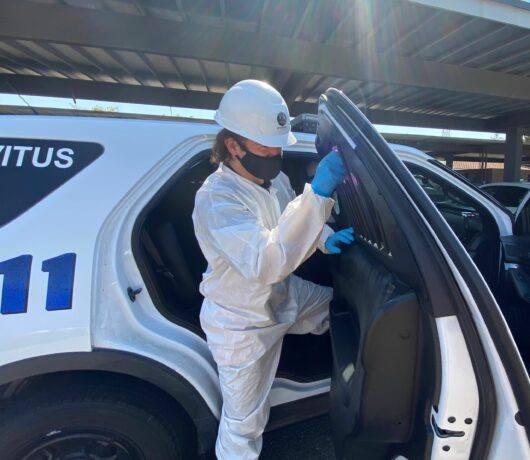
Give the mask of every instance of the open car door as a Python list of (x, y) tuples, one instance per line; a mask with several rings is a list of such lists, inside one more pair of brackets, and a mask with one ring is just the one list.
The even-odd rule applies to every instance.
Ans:
[(331, 415), (337, 458), (388, 459), (402, 456), (409, 459), (428, 458), (525, 458), (529, 455), (527, 410), (530, 406), (530, 387), (525, 369), (496, 303), (484, 280), (448, 225), (411, 174), (356, 106), (338, 90), (330, 89), (320, 99), (316, 147), (322, 157), (335, 147), (342, 153), (349, 175), (338, 191), (337, 227), (354, 226), (358, 242), (339, 256), (334, 275), (334, 297), (331, 308), (331, 333), (333, 353), (333, 372), (331, 386)]

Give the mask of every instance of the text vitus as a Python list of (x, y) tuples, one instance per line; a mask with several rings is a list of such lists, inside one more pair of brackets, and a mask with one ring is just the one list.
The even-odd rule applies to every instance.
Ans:
[(0, 167), (22, 167), (29, 163), (36, 168), (41, 168), (54, 167), (64, 169), (69, 168), (73, 165), (74, 159), (74, 151), (70, 148), (63, 148), (32, 146), (8, 145), (0, 145)]

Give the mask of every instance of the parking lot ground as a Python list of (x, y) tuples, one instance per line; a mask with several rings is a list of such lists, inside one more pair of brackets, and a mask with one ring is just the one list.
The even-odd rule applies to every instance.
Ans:
[(329, 416), (325, 415), (264, 434), (264, 441), (262, 454), (259, 458), (263, 460), (304, 459), (321, 459), (330, 460), (335, 459), (333, 444), (331, 438), (331, 429)]

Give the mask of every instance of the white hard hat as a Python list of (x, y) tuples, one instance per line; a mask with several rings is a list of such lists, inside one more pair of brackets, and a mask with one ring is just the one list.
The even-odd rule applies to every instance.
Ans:
[(224, 128), (267, 147), (286, 147), (296, 143), (296, 138), (291, 132), (290, 118), (287, 104), (279, 92), (269, 84), (256, 80), (244, 80), (235, 84), (225, 93), (215, 114), (215, 121)]

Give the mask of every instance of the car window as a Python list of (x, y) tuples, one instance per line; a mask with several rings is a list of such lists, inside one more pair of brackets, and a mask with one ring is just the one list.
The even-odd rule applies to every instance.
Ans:
[(500, 203), (509, 208), (513, 208), (517, 209), (524, 197), (528, 191), (526, 188), (514, 186), (492, 186), (484, 186), (483, 189), (489, 193), (499, 201)]
[(465, 194), (456, 187), (449, 184), (431, 172), (414, 164), (406, 163), (406, 165), (420, 185), (442, 214), (457, 236), (466, 248), (470, 244), (472, 240), (483, 232), (485, 227), (484, 219), (477, 205)]
[[(506, 207), (501, 203), (492, 195), (488, 193), (484, 190), (478, 187), (474, 184), (466, 177), (453, 169), (448, 167), (442, 163), (435, 159), (429, 159), (428, 162), (452, 176), (457, 180), (465, 183), (468, 187), (472, 188), (475, 192), (481, 195), (485, 198), (490, 201), (496, 206), (502, 208)], [(508, 209), (505, 210), (508, 215), (512, 215)]]

